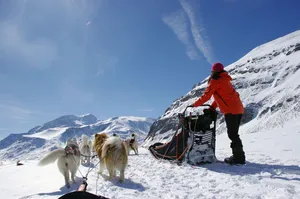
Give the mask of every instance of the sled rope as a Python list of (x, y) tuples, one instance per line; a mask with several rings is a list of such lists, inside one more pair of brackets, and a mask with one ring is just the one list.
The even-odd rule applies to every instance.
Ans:
[(96, 181), (96, 187), (95, 185), (96, 189), (95, 193), (96, 191), (96, 195), (99, 195), (97, 194), (98, 188), (98, 183), (99, 177), (99, 173), (98, 173)]
[[(103, 160), (105, 156), (103, 158), (99, 160), (97, 164), (92, 167), (90, 165), (88, 171), (85, 176), (83, 175), (79, 168), (78, 169), (78, 170), (82, 177), (85, 182), (88, 178), (87, 178), (90, 172)], [(72, 159), (76, 165), (76, 163), (75, 158), (73, 154), (72, 158), (73, 157)]]
[[(173, 139), (176, 135), (178, 132), (181, 126), (181, 130), (183, 126), (184, 119), (182, 117), (181, 119), (180, 117), (178, 126), (172, 138), (170, 139), (173, 140)], [(163, 160), (166, 156), (167, 157), (166, 155), (170, 148), (170, 144), (167, 149), (162, 157), (163, 157)], [(183, 115), (184, 115), (187, 108), (183, 111)], [(176, 152), (176, 160), (178, 155), (177, 152), (176, 150)], [(161, 163), (162, 159), (159, 160)], [(155, 153), (154, 151), (153, 155)]]
[[(183, 120), (181, 120), (177, 128), (177, 129), (174, 134), (171, 140), (175, 137), (178, 132), (178, 131), (180, 128), (183, 122)], [(165, 158), (168, 151), (169, 151), (170, 145), (169, 145), (166, 151), (163, 156), (163, 158)], [(162, 160), (161, 158), (160, 161)]]
[[(95, 168), (96, 168), (96, 167), (106, 156), (110, 151), (109, 149), (104, 156), (99, 160), (97, 164), (92, 167), (90, 165), (88, 171), (86, 174), (86, 176), (83, 175), (79, 168), (78, 169), (79, 172), (84, 180), (86, 181), (88, 178), (87, 178), (90, 172)], [(76, 164), (75, 158), (73, 153), (73, 160), (75, 163)]]
[[(76, 166), (76, 164), (77, 164), (75, 160), (75, 156), (76, 155), (72, 154), (72, 159)], [(78, 169), (78, 170), (82, 177), (85, 178), (79, 168)]]

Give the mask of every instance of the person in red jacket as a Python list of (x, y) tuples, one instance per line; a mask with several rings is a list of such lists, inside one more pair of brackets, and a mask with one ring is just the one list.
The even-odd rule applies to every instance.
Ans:
[(197, 101), (193, 103), (190, 107), (195, 107), (203, 105), (206, 102), (213, 96), (214, 100), (211, 106), (211, 111), (215, 111), (218, 106), (220, 110), (225, 117), (225, 121), (226, 123), (228, 136), (231, 141), (232, 155), (231, 157), (225, 159), (224, 161), (229, 164), (245, 164), (245, 154), (243, 150), (242, 142), (238, 133), (241, 119), (244, 112), (244, 108), (238, 93), (234, 88), (231, 83), (232, 78), (229, 75), (224, 69), (224, 66), (220, 63), (216, 63), (212, 65), (211, 75), (209, 79), (207, 88), (201, 97)]

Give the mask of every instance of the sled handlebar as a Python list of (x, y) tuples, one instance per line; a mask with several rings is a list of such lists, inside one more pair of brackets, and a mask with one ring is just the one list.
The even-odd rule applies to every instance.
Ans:
[[(185, 116), (185, 111), (186, 113), (187, 108), (197, 108), (197, 107), (193, 107), (187, 106), (182, 113), (179, 113), (178, 116), (180, 118)], [(205, 104), (198, 106), (198, 107), (202, 107), (200, 106), (205, 107), (209, 107), (209, 108), (214, 110), (214, 109), (211, 105), (207, 104)]]
[(184, 110), (182, 114), (184, 114), (186, 112), (187, 108), (195, 108), (203, 106), (204, 108), (204, 106), (208, 107), (212, 109), (214, 109), (211, 105), (207, 104), (205, 104), (195, 107), (187, 106)]

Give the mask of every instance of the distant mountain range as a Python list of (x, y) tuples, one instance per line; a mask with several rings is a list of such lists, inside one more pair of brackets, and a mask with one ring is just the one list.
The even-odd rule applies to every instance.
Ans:
[(138, 134), (139, 141), (142, 141), (146, 136), (151, 126), (155, 120), (150, 118), (128, 116), (116, 117), (105, 120), (98, 120), (92, 113), (80, 116), (70, 115), (66, 115), (53, 120), (42, 125), (34, 127), (26, 133), (20, 134), (11, 134), (2, 140), (0, 142), (0, 159), (17, 159), (21, 158), (25, 159), (28, 157), (33, 158), (40, 157), (40, 154), (50, 151), (58, 147), (63, 147), (65, 142), (68, 138), (77, 137), (79, 141), (83, 133), (93, 138), (94, 133), (105, 132), (109, 134), (109, 135), (115, 133), (124, 139), (134, 133)]

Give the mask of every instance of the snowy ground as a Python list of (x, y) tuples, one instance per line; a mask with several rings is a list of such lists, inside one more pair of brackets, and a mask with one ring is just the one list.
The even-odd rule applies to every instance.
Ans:
[[(118, 183), (116, 178), (112, 181), (105, 180), (102, 176), (97, 177), (98, 166), (89, 174), (88, 181), (88, 192), (95, 193), (111, 198), (131, 198), (162, 198), (179, 199), (184, 198), (188, 199), (193, 198), (278, 198), (286, 199), (291, 198), (300, 198), (300, 164), (299, 149), (300, 125), (292, 123), (286, 128), (274, 130), (274, 131), (245, 134), (241, 136), (243, 140), (248, 161), (247, 165), (241, 166), (231, 166), (219, 163), (195, 167), (187, 165), (178, 166), (164, 161), (158, 161), (153, 158), (146, 149), (141, 148), (138, 156), (131, 154), (129, 157), (129, 165), (126, 171), (125, 175), (126, 181), (122, 184)], [(26, 161), (23, 166), (17, 167), (13, 162), (4, 162), (0, 163), (0, 175), (1, 181), (0, 194), (0, 198), (14, 199), (23, 198), (21, 199), (44, 198), (48, 199), (57, 198), (66, 193), (77, 189), (81, 181), (81, 176), (79, 172), (77, 174), (77, 184), (73, 184), (70, 189), (65, 189), (63, 176), (59, 173), (56, 164), (43, 167), (36, 166), (37, 161)], [(224, 133), (217, 138), (217, 158), (222, 159), (229, 154), (229, 141)], [(87, 171), (88, 167), (81, 166), (80, 170), (84, 175)], [(104, 176), (108, 176), (106, 170)], [(94, 160), (96, 164), (98, 160)]]

